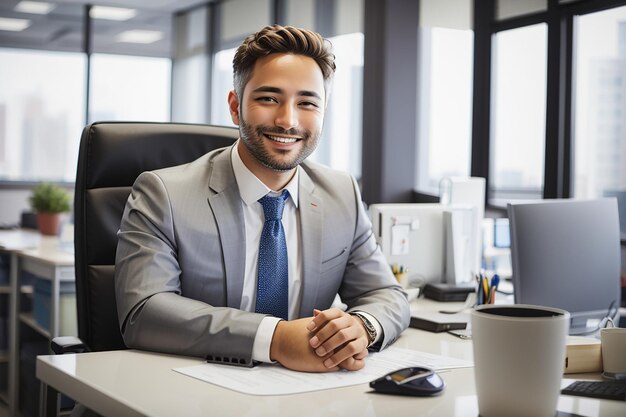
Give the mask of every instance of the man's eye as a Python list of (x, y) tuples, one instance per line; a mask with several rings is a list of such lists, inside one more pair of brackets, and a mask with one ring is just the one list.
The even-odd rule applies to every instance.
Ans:
[(278, 101), (273, 97), (268, 96), (262, 96), (264, 97), (259, 97), (255, 100), (257, 101), (264, 102), (272, 102), (276, 103)]
[(312, 107), (316, 108), (319, 106), (316, 103), (307, 101), (305, 102), (300, 103), (301, 106), (306, 107)]

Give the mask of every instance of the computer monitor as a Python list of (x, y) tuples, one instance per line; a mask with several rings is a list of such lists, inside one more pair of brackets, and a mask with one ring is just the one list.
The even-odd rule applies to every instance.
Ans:
[(408, 270), (408, 280), (411, 286), (421, 286), (427, 283), (443, 282), (444, 248), (444, 224), (443, 219), (445, 206), (438, 204), (372, 204), (369, 208), (374, 234), (379, 245), (388, 262), (392, 265), (400, 266)]
[(594, 200), (545, 200), (529, 203), (514, 203), (508, 205), (511, 239), (512, 267), (515, 303), (542, 305), (566, 309), (571, 315), (570, 334), (583, 334), (594, 330), (597, 326), (597, 321), (607, 316), (608, 310), (612, 307), (615, 314), (620, 304), (620, 240), (617, 202), (614, 197)]

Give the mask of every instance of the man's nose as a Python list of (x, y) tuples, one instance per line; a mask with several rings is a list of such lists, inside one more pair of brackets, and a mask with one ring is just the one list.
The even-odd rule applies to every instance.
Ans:
[(298, 118), (298, 112), (296, 108), (294, 108), (293, 104), (285, 103), (278, 110), (275, 120), (275, 125), (280, 127), (286, 130), (293, 128), (298, 127), (299, 123)]

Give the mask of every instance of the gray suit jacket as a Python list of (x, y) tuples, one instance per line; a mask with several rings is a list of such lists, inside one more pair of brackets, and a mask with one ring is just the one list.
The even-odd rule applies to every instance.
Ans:
[[(232, 166), (229, 147), (213, 151), (188, 164), (141, 174), (135, 182), (125, 208), (120, 228), (115, 271), (116, 303), (123, 336), (128, 347), (201, 357), (212, 355), (226, 362), (245, 364), (251, 363), (252, 348), (257, 329), (264, 315), (240, 310), (245, 266), (245, 235), (242, 204)], [(301, 165), (299, 203), (303, 257), (303, 272), (300, 317), (312, 316), (313, 308), (327, 309), (338, 292), (349, 309), (365, 311), (377, 318), (383, 328), (384, 336), (380, 348), (392, 343), (408, 325), (410, 313), (406, 295), (397, 284), (386, 261), (376, 243), (354, 179), (350, 176), (310, 162)]]

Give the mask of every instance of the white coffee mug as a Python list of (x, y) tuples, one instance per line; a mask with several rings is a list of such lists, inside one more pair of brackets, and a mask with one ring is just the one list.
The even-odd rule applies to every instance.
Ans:
[(480, 417), (520, 417), (524, 416), (545, 417), (554, 417), (565, 363), (566, 340), (569, 330), (570, 314), (564, 310), (548, 307), (519, 304), (515, 305), (481, 305), (471, 312), (472, 335), (475, 367), (475, 379)]
[(601, 329), (600, 335), (601, 339), (602, 360), (604, 375), (609, 378), (618, 379), (626, 378), (626, 328), (621, 328), (614, 327)]

